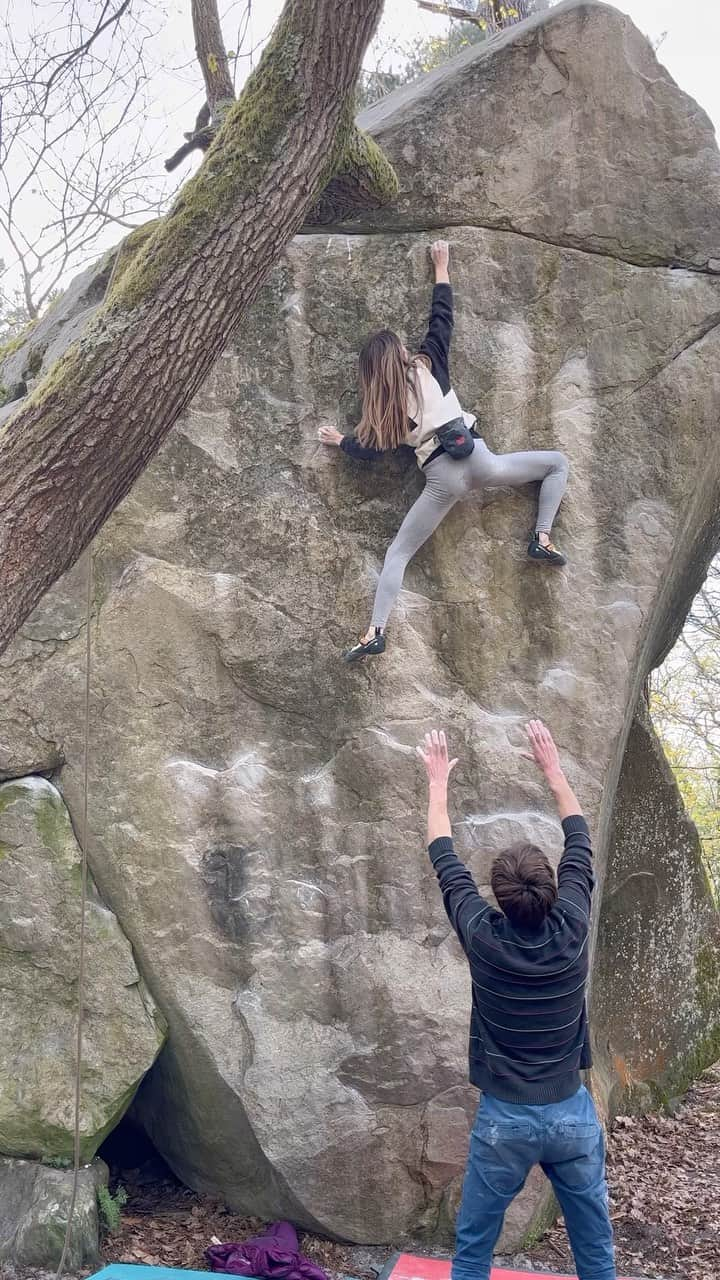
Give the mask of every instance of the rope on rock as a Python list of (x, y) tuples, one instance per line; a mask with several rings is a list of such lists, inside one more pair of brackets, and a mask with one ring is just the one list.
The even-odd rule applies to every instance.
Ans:
[(91, 667), (91, 632), (93, 581), (93, 563), (91, 545), (87, 549), (85, 682), (84, 703), (83, 807), (79, 841), (81, 856), (81, 888), (78, 975), (78, 998), (75, 1071), (73, 1183), (62, 1251), (54, 1280), (61, 1280), (69, 1251), (76, 1206), (80, 1172), (82, 1064), (84, 1018), (86, 917), (88, 870), (87, 850), (88, 836), (88, 798)]

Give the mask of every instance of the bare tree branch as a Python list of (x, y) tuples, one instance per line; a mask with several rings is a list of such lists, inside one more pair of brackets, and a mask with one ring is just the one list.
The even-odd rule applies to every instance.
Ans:
[[(207, 151), (226, 111), (235, 99), (235, 88), (230, 72), (228, 55), (224, 44), (217, 0), (191, 0), (191, 12), (196, 51), (206, 90), (206, 101), (196, 120), (194, 132), (184, 134), (186, 141), (165, 162), (166, 171), (173, 171), (195, 150)], [(251, 0), (246, 0), (246, 30), (251, 10)]]
[(482, 26), (486, 25), (485, 20), (479, 17), (471, 11), (460, 8), (443, 2), (443, 0), (415, 0), (420, 9), (476, 24)]
[(123, 15), (129, 8), (131, 0), (122, 0), (116, 12), (106, 17), (110, 3), (105, 3), (95, 28), (84, 42), (69, 52), (51, 74), (45, 86), (45, 96), (43, 100), (43, 111), (47, 109), (53, 86), (72, 65), (75, 61), (81, 58), (87, 53), (98, 38), (108, 29), (119, 22)]
[(473, 10), (446, 3), (442, 0), (415, 0), (420, 9), (477, 25), (483, 29), (499, 30), (512, 25), (526, 18), (532, 10), (532, 0), (512, 0), (508, 3), (503, 0), (479, 0), (477, 7)]
[(0, 226), (10, 250), (7, 266), (20, 277), (28, 317), (35, 318), (63, 276), (85, 263), (103, 229), (116, 223), (125, 228), (157, 214), (169, 195), (165, 178), (160, 179), (152, 146), (143, 140), (151, 70), (145, 63), (146, 43), (160, 23), (149, 0), (106, 0), (100, 5), (26, 6), (25, 0), (11, 0), (0, 24), (0, 95), (3, 127), (0, 136)]

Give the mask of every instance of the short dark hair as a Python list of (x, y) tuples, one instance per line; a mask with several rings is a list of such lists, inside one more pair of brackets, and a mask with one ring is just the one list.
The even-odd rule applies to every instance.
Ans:
[(553, 868), (545, 852), (533, 844), (518, 843), (502, 851), (494, 860), (491, 871), (491, 886), (499, 906), (513, 926), (532, 930), (540, 927), (556, 902), (558, 893)]

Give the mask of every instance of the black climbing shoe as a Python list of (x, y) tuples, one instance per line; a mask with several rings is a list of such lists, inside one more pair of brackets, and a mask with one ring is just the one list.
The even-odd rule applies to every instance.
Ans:
[(541, 543), (537, 534), (533, 534), (528, 549), (528, 556), (532, 559), (557, 566), (564, 566), (567, 562), (566, 558), (556, 549), (552, 543), (545, 545)]
[(376, 627), (374, 636), (370, 640), (366, 642), (362, 640), (350, 649), (344, 655), (344, 660), (348, 663), (353, 663), (366, 657), (382, 654), (385, 650), (385, 635)]

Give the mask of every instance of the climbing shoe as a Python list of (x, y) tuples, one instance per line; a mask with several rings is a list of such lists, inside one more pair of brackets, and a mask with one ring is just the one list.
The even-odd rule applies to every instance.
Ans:
[(541, 561), (557, 566), (563, 566), (567, 563), (566, 559), (554, 546), (551, 542), (546, 545), (541, 543), (537, 534), (533, 534), (528, 549), (528, 555), (532, 560)]
[(375, 633), (368, 642), (361, 640), (344, 654), (344, 660), (348, 663), (353, 663), (366, 657), (382, 654), (386, 647), (384, 634), (376, 627)]

